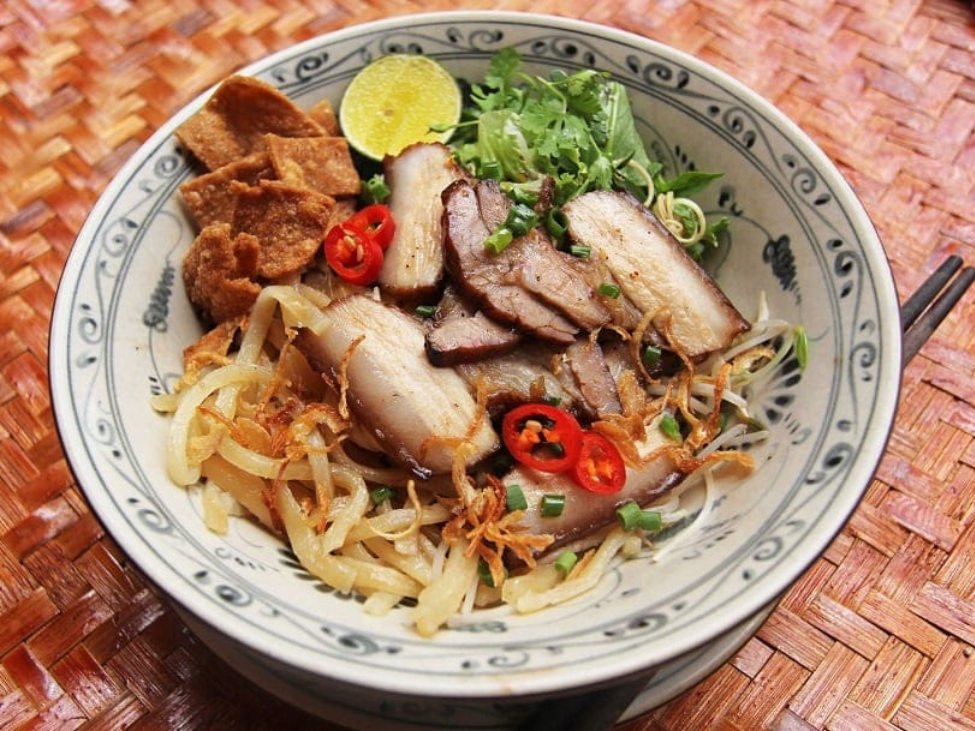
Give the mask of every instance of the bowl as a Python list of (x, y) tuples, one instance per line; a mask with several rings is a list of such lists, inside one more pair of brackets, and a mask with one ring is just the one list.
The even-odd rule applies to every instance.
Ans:
[(612, 570), (596, 588), (571, 603), (524, 616), (491, 616), (425, 640), (406, 625), (404, 608), (379, 619), (365, 615), (357, 599), (330, 591), (304, 571), (281, 542), (248, 520), (234, 519), (227, 535), (211, 534), (202, 522), (199, 489), (180, 490), (166, 477), (165, 443), (169, 419), (150, 408), (150, 396), (170, 390), (181, 371), (181, 351), (203, 332), (184, 293), (179, 264), (195, 233), (176, 192), (194, 170), (172, 132), (202, 105), (205, 94), (181, 111), (146, 142), (110, 184), (89, 216), (66, 263), (52, 318), (50, 372), (56, 420), (66, 455), (92, 508), (111, 536), (213, 648), (267, 688), (343, 723), (365, 728), (508, 728), (538, 699), (605, 686), (681, 657), (742, 626), (780, 595), (825, 548), (854, 509), (882, 455), (897, 403), (901, 361), (898, 303), (884, 251), (866, 214), (839, 172), (809, 138), (766, 101), (728, 76), (684, 53), (626, 32), (568, 19), (516, 13), (459, 12), (408, 16), (357, 26), (303, 42), (242, 70), (275, 85), (305, 109), (324, 97), (337, 104), (352, 76), (371, 60), (387, 53), (425, 53), (465, 80), (481, 78), (493, 53), (509, 45), (521, 51), (527, 72), (594, 67), (610, 72), (627, 87), (647, 151), (672, 174), (694, 167), (725, 172), (699, 199), (704, 209), (731, 217), (730, 241), (707, 264), (727, 295), (750, 318), (763, 291), (772, 313), (807, 329), (811, 362), (802, 370), (793, 357), (753, 400), (772, 436), (752, 451), (757, 467), (750, 476), (720, 479), (721, 496), (706, 520), (661, 560), (633, 559)]

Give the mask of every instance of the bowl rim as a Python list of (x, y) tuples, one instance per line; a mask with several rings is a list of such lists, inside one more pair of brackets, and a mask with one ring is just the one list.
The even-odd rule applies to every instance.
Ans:
[[(859, 458), (842, 482), (861, 486), (840, 491), (831, 512), (836, 521), (812, 527), (803, 543), (802, 557), (781, 570), (776, 582), (766, 581), (728, 607), (703, 636), (681, 631), (680, 640), (646, 662), (635, 652), (580, 672), (559, 670), (521, 675), (518, 687), (502, 686), (492, 676), (449, 677), (435, 684), (399, 672), (384, 680), (384, 689), (394, 693), (441, 698), (477, 698), (538, 696), (620, 681), (631, 674), (691, 652), (749, 618), (791, 586), (842, 529), (860, 501), (884, 453), (893, 426), (901, 385), (901, 331), (896, 287), (882, 243), (859, 198), (831, 160), (800, 127), (769, 102), (736, 78), (684, 51), (622, 29), (568, 17), (513, 11), (464, 10), (409, 14), (351, 25), (284, 48), (232, 72), (251, 76), (273, 67), (284, 59), (331, 42), (418, 25), (457, 22), (502, 22), (589, 33), (613, 42), (668, 57), (724, 88), (730, 88), (799, 147), (834, 192), (864, 245), (867, 268), (874, 272), (879, 310), (884, 316), (878, 326), (887, 328), (887, 349), (874, 406), (881, 415), (874, 423), (886, 424), (883, 434), (869, 431), (859, 445), (858, 454), (869, 451), (868, 459)], [(49, 328), (48, 374), (56, 429), (68, 465), (99, 522), (145, 576), (169, 598), (209, 626), (246, 647), (301, 670), (351, 685), (373, 686), (376, 669), (342, 666), (340, 674), (312, 648), (281, 648), (271, 637), (257, 636), (228, 618), (233, 614), (197, 600), (197, 594), (183, 576), (140, 547), (144, 538), (118, 518), (106, 495), (96, 485), (87, 460), (79, 451), (84, 437), (63, 426), (61, 416), (71, 410), (66, 347), (71, 314), (67, 286), (78, 281), (84, 257), (111, 201), (147, 153), (172, 135), (178, 123), (200, 108), (220, 82), (216, 83), (182, 107), (155, 131), (120, 169), (100, 195), (79, 232), (61, 273)]]

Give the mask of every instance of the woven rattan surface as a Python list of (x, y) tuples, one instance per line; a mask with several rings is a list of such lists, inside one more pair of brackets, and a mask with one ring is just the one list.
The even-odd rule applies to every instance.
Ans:
[[(881, 233), (903, 297), (950, 252), (975, 262), (975, 13), (972, 4), (942, 0), (653, 0), (442, 2), (428, 5), (400, 0), (4, 0), (0, 5), (0, 729), (194, 729), (335, 728), (294, 711), (237, 677), (199, 643), (104, 534), (75, 484), (58, 445), (46, 379), (48, 322), (60, 270), (84, 219), (113, 174), (147, 136), (190, 98), (237, 67), (297, 41), (357, 22), (423, 10), (489, 7), (563, 14), (617, 26), (680, 47), (723, 69), (766, 96), (814, 137), (856, 189)], [(970, 293), (906, 371), (900, 410), (887, 453), (859, 509), (832, 545), (791, 590), (765, 625), (731, 661), (683, 697), (624, 727), (627, 731), (810, 731), (975, 730), (975, 301)]]

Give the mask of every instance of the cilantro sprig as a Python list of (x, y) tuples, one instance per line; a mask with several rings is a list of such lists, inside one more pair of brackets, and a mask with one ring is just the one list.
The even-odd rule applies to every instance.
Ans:
[(650, 161), (636, 129), (625, 88), (606, 73), (588, 69), (569, 74), (557, 69), (547, 79), (520, 72), (521, 57), (513, 48), (505, 48), (494, 56), (483, 82), (472, 85), (469, 100), (452, 144), (460, 161), (479, 176), (503, 181), (503, 188), (510, 196), (524, 200), (538, 195), (542, 180), (550, 177), (554, 185), (552, 204), (556, 207), (590, 190), (626, 189), (643, 201), (649, 192), (647, 182), (660, 173), (661, 165)]

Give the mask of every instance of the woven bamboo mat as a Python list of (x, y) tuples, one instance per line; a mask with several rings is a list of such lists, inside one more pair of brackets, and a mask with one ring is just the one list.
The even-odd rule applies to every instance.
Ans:
[[(950, 252), (975, 260), (975, 12), (971, 4), (944, 0), (658, 0), (435, 2), (429, 5), (398, 0), (145, 0), (5, 0), (0, 5), (0, 726), (4, 729), (197, 729), (330, 728), (294, 711), (238, 678), (196, 641), (105, 535), (87, 507), (61, 455), (53, 424), (46, 378), (47, 330), (58, 275), (77, 231), (107, 181), (147, 136), (192, 96), (236, 68), (289, 44), (348, 24), (423, 10), (486, 7), (559, 13), (613, 25), (667, 42), (723, 68), (770, 99), (814, 137), (854, 186), (881, 231), (901, 293), (909, 292)], [(857, 513), (827, 551), (792, 589), (754, 639), (707, 680), (667, 706), (624, 726), (625, 731), (810, 731), (975, 730), (975, 303), (969, 294), (907, 370), (900, 411), (886, 456)]]

